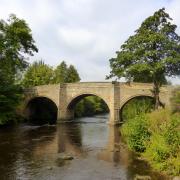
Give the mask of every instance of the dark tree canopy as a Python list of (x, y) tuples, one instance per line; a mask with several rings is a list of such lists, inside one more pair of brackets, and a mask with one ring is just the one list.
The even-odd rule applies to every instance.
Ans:
[(141, 24), (140, 28), (136, 30), (134, 35), (129, 37), (127, 41), (121, 46), (120, 51), (116, 51), (117, 57), (110, 59), (110, 64), (111, 70), (110, 74), (107, 78), (117, 77), (118, 78), (125, 77), (128, 81), (146, 82), (150, 82), (154, 83), (154, 93), (156, 97), (156, 103), (158, 100), (159, 88), (162, 84), (166, 83), (166, 77), (171, 77), (180, 75), (180, 37), (175, 31), (177, 26), (171, 23), (172, 19), (170, 18), (169, 14), (166, 13), (164, 8), (162, 8), (149, 17)]

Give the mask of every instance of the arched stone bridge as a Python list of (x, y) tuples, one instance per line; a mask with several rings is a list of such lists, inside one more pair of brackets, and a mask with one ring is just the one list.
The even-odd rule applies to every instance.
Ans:
[[(111, 82), (82, 82), (78, 83), (70, 83), (50, 85), (46, 85), (38, 86), (31, 88), (25, 90), (25, 102), (24, 107), (33, 99), (39, 97), (45, 97), (49, 99), (55, 103), (58, 109), (58, 113), (57, 118), (58, 122), (65, 120), (74, 119), (74, 111), (73, 106), (82, 98), (91, 95), (95, 95), (103, 99), (109, 108), (110, 116), (109, 123), (114, 125), (120, 122), (120, 117), (119, 113), (121, 109), (127, 102), (133, 98), (140, 96), (144, 96), (153, 97), (152, 90), (154, 85), (143, 83), (133, 83), (127, 84), (129, 83)], [(160, 93), (160, 102), (166, 106), (169, 106), (170, 102), (171, 92), (172, 91), (170, 86), (162, 86)]]

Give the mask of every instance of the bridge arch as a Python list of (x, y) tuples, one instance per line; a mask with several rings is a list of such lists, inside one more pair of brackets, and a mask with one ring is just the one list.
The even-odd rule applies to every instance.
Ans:
[(24, 111), (24, 115), (27, 120), (35, 124), (43, 124), (48, 123), (53, 124), (57, 121), (58, 107), (56, 103), (50, 98), (45, 96), (35, 96), (27, 101), (25, 105)]
[(67, 113), (68, 113), (70, 118), (68, 119), (73, 119), (74, 117), (74, 111), (76, 104), (82, 100), (83, 98), (92, 96), (100, 98), (107, 107), (109, 112), (110, 112), (110, 108), (108, 103), (106, 99), (99, 95), (95, 93), (81, 93), (76, 95), (72, 97), (71, 97), (67, 103), (66, 110), (67, 108)]
[[(147, 98), (152, 100), (152, 106), (155, 102), (154, 101), (153, 103), (154, 99), (153, 95), (148, 95), (136, 94), (138, 95), (134, 95), (129, 97), (122, 102), (120, 108), (119, 112), (120, 114), (120, 120), (123, 121), (123, 110), (126, 105), (131, 101), (137, 99), (138, 100), (139, 98), (139, 102), (140, 101), (144, 99), (148, 99)], [(160, 101), (161, 106), (163, 106), (163, 105)]]
[(79, 94), (75, 96), (72, 97), (67, 104), (67, 109), (71, 109), (74, 105), (82, 99), (89, 96), (95, 96), (101, 98), (105, 103), (108, 107), (109, 108), (108, 102), (107, 102), (105, 98), (101, 97), (101, 95), (94, 93), (82, 93), (80, 94)]
[(121, 103), (120, 108), (120, 110), (130, 101), (133, 99), (141, 97), (146, 97), (154, 99), (152, 98), (154, 98), (152, 94), (146, 94), (148, 95), (144, 94), (138, 94), (131, 96), (127, 98), (125, 98), (121, 101), (120, 105)]

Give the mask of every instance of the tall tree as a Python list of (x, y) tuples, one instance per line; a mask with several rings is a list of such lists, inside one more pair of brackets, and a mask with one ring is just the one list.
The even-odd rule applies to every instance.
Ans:
[(124, 77), (129, 80), (143, 79), (148, 82), (153, 82), (154, 86), (153, 91), (155, 99), (155, 109), (160, 105), (159, 98), (159, 93), (161, 85), (165, 82), (165, 76), (170, 77), (180, 75), (180, 37), (175, 31), (177, 26), (171, 23), (172, 19), (170, 18), (169, 14), (166, 13), (164, 8), (162, 8), (146, 19), (141, 25), (139, 29), (135, 31), (135, 35), (129, 37), (129, 38), (121, 47), (120, 51), (117, 51), (117, 57), (110, 59), (110, 64), (111, 70), (110, 74), (107, 78), (117, 77), (118, 78)]
[(8, 21), (0, 20), (0, 124), (4, 124), (14, 120), (16, 107), (20, 101), (21, 97), (21, 88), (17, 85), (15, 81), (17, 73), (22, 72), (26, 68), (28, 64), (27, 62), (28, 56), (32, 56), (34, 52), (37, 52), (38, 50), (32, 37), (31, 31), (27, 24), (24, 20), (18, 18), (14, 15), (10, 15)]
[(27, 70), (24, 75), (24, 77), (22, 81), (23, 86), (26, 87), (30, 87), (39, 85), (43, 85), (52, 83), (53, 77), (53, 69), (42, 61), (35, 61)]
[(67, 74), (67, 65), (65, 61), (62, 61), (60, 65), (58, 65), (54, 71), (54, 76), (53, 83), (65, 83), (66, 82)]
[(67, 74), (66, 81), (68, 83), (79, 82), (80, 80), (79, 74), (78, 73), (76, 69), (73, 65), (70, 65), (67, 70)]
[(11, 72), (15, 75), (17, 71), (21, 71), (25, 69), (28, 65), (27, 60), (29, 55), (32, 56), (34, 52), (37, 52), (38, 50), (34, 43), (34, 39), (32, 37), (31, 31), (27, 24), (24, 20), (20, 19), (18, 19), (15, 15), (11, 14), (7, 22), (3, 20), (0, 20), (0, 58), (1, 62), (3, 61), (10, 69), (11, 67)]

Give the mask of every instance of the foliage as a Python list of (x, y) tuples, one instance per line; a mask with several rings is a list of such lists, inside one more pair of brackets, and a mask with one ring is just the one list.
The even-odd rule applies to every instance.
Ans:
[(67, 76), (67, 69), (68, 69), (67, 65), (65, 61), (63, 61), (59, 64), (61, 65), (58, 65), (54, 71), (53, 83), (66, 83), (67, 81), (66, 82)]
[(48, 84), (52, 82), (53, 74), (53, 70), (50, 66), (46, 65), (43, 61), (35, 61), (32, 65), (31, 64), (25, 73), (24, 76), (22, 83), (24, 87), (31, 87), (39, 85), (43, 85)]
[(0, 125), (7, 124), (14, 121), (17, 118), (16, 109), (21, 99), (22, 95), (21, 96), (22, 91), (16, 80), (17, 74), (21, 74), (22, 71), (28, 66), (26, 54), (32, 56), (34, 52), (38, 51), (34, 43), (30, 29), (25, 21), (21, 19), (19, 19), (14, 15), (10, 15), (8, 21), (0, 20)]
[[(162, 111), (155, 112), (156, 115), (153, 113), (149, 115), (149, 124), (151, 124), (150, 129), (149, 129), (152, 133), (152, 135), (149, 142), (147, 142), (147, 148), (145, 154), (144, 152), (144, 156), (156, 170), (164, 171), (168, 173), (168, 174), (179, 175), (180, 171), (179, 165), (180, 159), (180, 140), (179, 142), (180, 136), (180, 119), (178, 114), (171, 114), (171, 112), (167, 110), (160, 110)], [(164, 118), (161, 117), (163, 116)], [(154, 124), (153, 126), (151, 125)]]
[(22, 91), (20, 87), (18, 85), (8, 84), (5, 85), (1, 83), (0, 86), (0, 125), (2, 125), (12, 123), (16, 121), (17, 117), (16, 111), (16, 107), (19, 105), (20, 101), (22, 98)]
[(109, 111), (109, 110), (105, 102), (100, 98), (96, 96), (89, 96), (87, 97), (86, 97), (76, 104), (75, 109), (75, 116), (78, 117), (87, 116), (91, 116), (96, 114), (105, 113)]
[(150, 134), (148, 130), (147, 120), (145, 116), (145, 115), (140, 114), (142, 115), (138, 116), (134, 117), (136, 118), (130, 119), (124, 124), (122, 129), (122, 133), (126, 138), (129, 148), (138, 152), (144, 152), (146, 148), (145, 142), (148, 140), (149, 140)]
[(50, 84), (55, 83), (68, 83), (77, 82), (81, 80), (77, 71), (73, 65), (69, 65), (71, 66), (67, 67), (65, 60), (59, 65), (57, 66), (55, 70), (53, 70), (50, 66), (46, 64), (42, 61), (36, 61), (31, 65), (30, 65), (28, 69), (26, 71), (23, 78), (22, 83), (24, 87), (30, 87), (40, 85)]
[(155, 99), (155, 107), (158, 108), (159, 104), (159, 91), (162, 84), (166, 82), (165, 76), (173, 76), (180, 75), (180, 37), (175, 31), (177, 27), (173, 24), (171, 24), (171, 20), (170, 16), (166, 13), (164, 8), (159, 10), (145, 20), (141, 25), (139, 29), (135, 31), (135, 35), (129, 37), (129, 38), (121, 47), (120, 51), (117, 51), (117, 57), (110, 59), (110, 64), (111, 70), (110, 74), (107, 78), (117, 77), (118, 78), (124, 77), (129, 80), (132, 80), (140, 82), (154, 82), (154, 87), (153, 91)]
[(80, 79), (79, 75), (77, 71), (73, 65), (72, 66), (71, 64), (67, 70), (67, 75), (66, 82), (68, 83), (79, 82), (80, 80)]
[(172, 99), (171, 98), (172, 104), (171, 102), (172, 106), (173, 112), (180, 112), (180, 88), (176, 88), (173, 92)]
[(8, 18), (7, 22), (3, 20), (0, 21), (0, 52), (1, 52), (0, 56), (0, 60), (4, 60), (8, 62), (12, 72), (14, 76), (18, 70), (24, 70), (27, 66), (27, 57), (24, 56), (27, 55), (33, 55), (33, 52), (37, 52), (38, 50), (34, 43), (34, 41), (32, 37), (31, 31), (27, 24), (24, 20), (20, 19), (19, 19), (14, 15), (10, 15), (9, 20)]
[(123, 125), (122, 129), (122, 133), (126, 138), (129, 147), (137, 152), (143, 152), (142, 154), (145, 159), (147, 159), (154, 169), (168, 173), (168, 174), (179, 175), (180, 171), (180, 143), (179, 138), (180, 140), (180, 118), (179, 114), (172, 114), (170, 110), (165, 109), (163, 110), (156, 111), (149, 114), (137, 116), (134, 118), (129, 120)]
[(79, 82), (80, 80), (79, 74), (78, 73), (76, 69), (73, 65), (70, 65), (69, 68), (64, 60), (60, 65), (58, 65), (54, 71), (53, 83), (68, 83)]
[(154, 106), (154, 102), (153, 98), (147, 97), (137, 97), (131, 100), (126, 104), (125, 105), (122, 109), (121, 112), (121, 117), (123, 121), (127, 121), (126, 120), (134, 118), (134, 117), (143, 113), (151, 112)]

